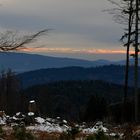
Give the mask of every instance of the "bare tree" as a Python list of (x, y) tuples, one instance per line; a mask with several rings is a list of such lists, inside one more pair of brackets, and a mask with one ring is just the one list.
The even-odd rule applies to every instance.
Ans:
[(124, 103), (123, 108), (123, 116), (125, 121), (125, 119), (127, 114), (126, 112), (127, 108), (126, 110), (127, 106), (127, 100), (128, 88), (129, 72), (129, 60), (130, 52), (129, 54), (130, 49), (130, 45), (132, 44), (134, 36), (133, 38), (133, 36), (134, 32), (132, 31), (133, 27), (134, 19), (134, 8), (133, 6), (134, 0), (129, 0), (128, 2), (127, 0), (128, 7), (127, 9), (123, 9), (124, 14), (127, 14), (128, 16), (127, 33), (124, 33), (124, 34), (121, 39), (122, 42), (125, 38), (126, 40), (126, 42), (124, 42), (124, 46), (126, 46), (126, 58), (125, 71), (125, 75), (124, 88), (124, 92), (123, 105)]
[(126, 115), (125, 117), (126, 113), (125, 111), (127, 106), (126, 104), (127, 104), (128, 85), (129, 75), (129, 65), (130, 51), (130, 47), (134, 40), (134, 33), (133, 29), (134, 19), (134, 0), (118, 0), (116, 3), (116, 0), (107, 0), (110, 2), (114, 5), (115, 5), (115, 8), (114, 8), (110, 10), (113, 15), (115, 22), (119, 23), (120, 24), (124, 24), (125, 26), (125, 32), (123, 36), (122, 36), (120, 40), (123, 42), (123, 46), (126, 47), (126, 56), (125, 73), (124, 88), (123, 107), (123, 117), (125, 121)]
[(12, 31), (7, 31), (3, 33), (0, 34), (0, 51), (6, 52), (7, 51), (19, 50), (23, 48), (26, 45), (35, 41), (36, 41), (37, 38), (43, 35), (47, 32), (49, 31), (49, 29), (45, 29), (43, 30), (42, 30), (36, 33), (30, 35), (26, 35), (22, 36), (17, 33), (18, 32)]
[[(122, 8), (122, 12), (124, 15), (122, 14), (121, 17), (127, 17), (125, 15), (129, 15), (128, 21), (126, 21), (126, 22), (128, 26), (128, 32), (126, 33), (122, 36), (122, 41), (125, 38), (127, 38), (127, 43), (123, 45), (125, 46), (126, 44), (127, 48), (127, 51), (126, 66), (125, 82), (125, 86), (124, 101), (125, 103), (128, 87), (128, 77), (129, 59), (129, 50), (131, 43), (134, 48), (134, 55), (133, 53), (134, 59), (134, 94), (135, 108), (135, 112), (134, 116), (135, 122), (139, 122), (139, 101), (138, 84), (138, 76), (139, 78), (138, 69), (138, 61), (139, 45), (140, 45), (139, 40), (140, 31), (139, 27), (140, 21), (140, 0), (120, 0), (124, 3), (129, 3), (130, 6), (127, 5), (128, 7), (129, 8), (125, 7), (119, 6), (123, 4), (121, 3), (120, 5), (113, 1), (114, 0), (108, 0), (110, 1), (114, 4), (115, 4), (121, 8)], [(123, 18), (125, 19), (127, 18)]]
[[(15, 104), (19, 103), (14, 101), (17, 100), (18, 102), (18, 98), (17, 95), (18, 95), (16, 90), (18, 89), (17, 86), (17, 80), (16, 82), (13, 73), (10, 71), (9, 71), (6, 73), (3, 72), (0, 76), (0, 87), (1, 91), (0, 92), (0, 105), (1, 109), (2, 109), (10, 113), (11, 110), (12, 112), (14, 107), (15, 111), (14, 109), (15, 112), (16, 110), (15, 106), (16, 107), (18, 107), (19, 106)], [(3, 33), (0, 33), (0, 51), (3, 52), (19, 50), (26, 47), (26, 45), (35, 41), (41, 36), (48, 32), (51, 29), (46, 29), (39, 31), (36, 33), (29, 35), (22, 35), (15, 31), (7, 31)]]

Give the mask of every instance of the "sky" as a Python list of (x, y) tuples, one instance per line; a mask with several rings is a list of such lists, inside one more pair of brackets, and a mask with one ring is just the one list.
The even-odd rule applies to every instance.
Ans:
[[(123, 30), (123, 25), (118, 24), (113, 21), (112, 16), (108, 12), (104, 12), (104, 10), (113, 8), (111, 4), (106, 0), (0, 0), (0, 31), (11, 30), (16, 30), (20, 32), (29, 33), (33, 33), (43, 29), (52, 29), (44, 36), (37, 41), (37, 42), (30, 45), (31, 49), (25, 49), (24, 52), (34, 53), (53, 56), (66, 57), (80, 58), (90, 60), (102, 59), (115, 60), (125, 59), (125, 49), (122, 45), (119, 40), (124, 31)], [(34, 48), (39, 47), (40, 48)]]

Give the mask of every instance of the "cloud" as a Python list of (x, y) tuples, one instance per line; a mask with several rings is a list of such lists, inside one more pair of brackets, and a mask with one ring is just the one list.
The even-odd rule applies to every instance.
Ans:
[[(52, 28), (55, 30), (51, 33), (45, 38), (39, 41), (36, 45), (40, 46), (46, 44), (47, 48), (50, 48), (51, 53), (53, 48), (57, 48), (57, 51), (63, 51), (68, 52), (68, 50), (74, 53), (79, 50), (80, 54), (84, 49), (83, 53), (88, 53), (93, 52), (97, 49), (100, 54), (102, 50), (110, 50), (112, 49), (117, 51), (122, 49), (121, 48), (118, 42), (120, 37), (123, 32), (120, 25), (114, 24), (114, 21), (112, 21), (112, 17), (108, 13), (102, 12), (102, 10), (111, 8), (112, 5), (106, 0), (48, 0), (3, 0), (0, 2), (4, 5), (0, 9), (0, 22), (1, 28), (9, 28), (28, 31), (36, 31), (40, 30), (44, 28)], [(91, 52), (87, 52), (88, 49)], [(112, 53), (116, 53), (113, 50)]]
[(46, 21), (54, 22), (59, 23), (86, 26), (92, 26), (92, 28), (95, 24), (96, 26), (103, 25), (112, 24), (111, 17), (111, 16), (104, 12), (101, 11), (104, 9), (110, 8), (109, 7), (108, 1), (104, 0), (78, 0), (31, 0), (12, 0), (13, 2), (13, 4), (8, 6), (6, 2), (2, 9), (0, 9), (0, 12), (4, 13), (8, 15), (10, 14), (11, 15), (27, 17), (34, 17), (39, 18), (46, 19)]

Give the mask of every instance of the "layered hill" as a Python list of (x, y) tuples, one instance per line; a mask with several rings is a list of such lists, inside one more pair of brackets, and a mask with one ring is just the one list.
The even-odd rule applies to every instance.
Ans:
[[(124, 80), (125, 68), (124, 66), (113, 65), (109, 65), (107, 66), (93, 67), (89, 68), (79, 67), (73, 67), (55, 68), (43, 69), (27, 72), (23, 73), (18, 75), (18, 77), (21, 82), (23, 87), (28, 87), (34, 85), (39, 85), (48, 83), (53, 82), (60, 81), (79, 80), (99, 80), (106, 81), (112, 83), (123, 85), (124, 84)], [(129, 86), (133, 86), (133, 78), (134, 68), (132, 67), (130, 67), (129, 80)], [(140, 72), (140, 67), (139, 69), (139, 74)]]
[(9, 52), (5, 53), (1, 52), (0, 55), (0, 70), (1, 70), (5, 69), (10, 68), (14, 71), (18, 72), (22, 72), (34, 70), (45, 68), (58, 68), (72, 66), (90, 67), (92, 67), (111, 64), (114, 63), (107, 60), (103, 60), (91, 61), (79, 59), (67, 58), (53, 57), (49, 56), (45, 56), (36, 54), (18, 53)]

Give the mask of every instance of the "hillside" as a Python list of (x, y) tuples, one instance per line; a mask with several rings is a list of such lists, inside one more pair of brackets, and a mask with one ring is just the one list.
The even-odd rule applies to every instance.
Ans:
[(112, 62), (105, 60), (90, 61), (86, 60), (78, 59), (69, 58), (53, 57), (40, 55), (34, 54), (18, 53), (8, 52), (6, 53), (0, 52), (0, 70), (1, 70), (5, 69), (10, 68), (15, 71), (18, 72), (22, 72), (34, 70), (45, 68), (58, 68), (70, 66), (74, 66), (89, 67), (93, 67), (103, 65), (107, 65), (114, 62)]
[[(22, 84), (22, 87), (28, 87), (33, 85), (44, 84), (50, 82), (60, 81), (65, 80), (63, 81), (74, 80), (99, 80), (106, 81), (112, 83), (121, 84), (121, 86), (124, 82), (124, 74), (125, 68), (124, 66), (110, 65), (108, 66), (104, 66), (87, 68), (81, 67), (70, 67), (58, 68), (42, 69), (34, 71), (26, 72), (18, 75), (18, 77), (20, 80)], [(133, 84), (133, 67), (130, 67), (130, 74), (129, 85), (132, 86)], [(139, 69), (139, 74), (140, 72), (140, 67)]]
[[(23, 94), (28, 97), (29, 100), (36, 100), (37, 103), (39, 108), (40, 113), (45, 114), (49, 115), (47, 116), (55, 117), (59, 116), (66, 119), (71, 120), (78, 120), (84, 116), (87, 105), (90, 99), (94, 96), (101, 98), (104, 98), (107, 102), (108, 104), (113, 103), (121, 102), (122, 101), (123, 93), (123, 86), (119, 86), (114, 84), (111, 84), (100, 81), (66, 81), (68, 82), (60, 81), (62, 82), (57, 82), (38, 86), (34, 86), (23, 91)], [(133, 96), (132, 95), (132, 91), (133, 91), (130, 87), (129, 90), (129, 97)], [(98, 111), (100, 107), (98, 105)]]

